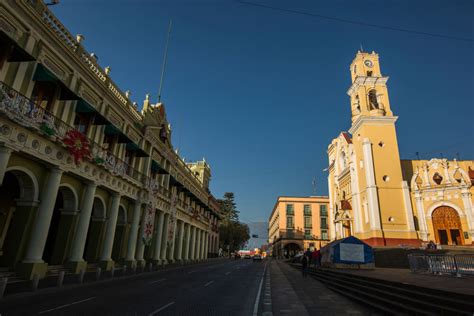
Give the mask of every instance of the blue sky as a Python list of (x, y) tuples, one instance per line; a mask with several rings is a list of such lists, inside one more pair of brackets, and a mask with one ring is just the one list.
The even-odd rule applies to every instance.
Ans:
[[(338, 133), (350, 128), (350, 111), (347, 90), (350, 85), (349, 65), (361, 43), (366, 51), (374, 50), (380, 54), (382, 73), (391, 77), (388, 83), (392, 110), (399, 116), (397, 127), (401, 158), (415, 158), (416, 151), (424, 158), (445, 156), (453, 159), (458, 152), (462, 159), (474, 159), (473, 133), (474, 111), (474, 46), (472, 41), (459, 41), (343, 23), (245, 5), (233, 0), (154, 0), (64, 1), (52, 9), (73, 34), (84, 34), (87, 51), (96, 53), (103, 67), (110, 65), (112, 79), (123, 89), (132, 91), (132, 99), (141, 104), (147, 91), (156, 100), (165, 40), (169, 18), (174, 20), (162, 100), (166, 104), (168, 118), (173, 128), (173, 144), (188, 161), (206, 157), (212, 168), (211, 190), (217, 198), (227, 191), (234, 191), (243, 221), (266, 221), (278, 195), (313, 195), (312, 178), (317, 177), (317, 194), (327, 194), (326, 173), (322, 171), (327, 165), (326, 147)], [(248, 0), (256, 3), (394, 27), (474, 39), (474, 2), (468, 0), (384, 1), (280, 1)]]

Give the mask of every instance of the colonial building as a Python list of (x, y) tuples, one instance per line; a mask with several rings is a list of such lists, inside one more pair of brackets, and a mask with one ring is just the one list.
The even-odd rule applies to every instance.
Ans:
[(218, 239), (219, 206), (208, 189), (212, 170), (204, 160), (193, 164), (186, 164), (173, 149), (170, 126), (167, 120), (164, 103), (152, 104), (147, 95), (140, 113), (129, 92), (123, 92), (112, 80), (110, 67), (102, 68), (98, 64), (95, 56), (84, 49), (82, 35), (73, 36), (41, 0), (8, 0), (0, 2), (0, 266), (28, 278), (37, 275), (44, 278), (50, 265), (62, 265), (76, 272), (86, 269), (88, 265), (99, 265), (108, 270), (117, 264), (133, 266), (151, 262), (155, 264), (201, 260), (217, 253)]
[(474, 161), (450, 161), (446, 159), (416, 160), (400, 160), (395, 123), (397, 118), (392, 111), (388, 96), (387, 77), (381, 74), (378, 54), (359, 51), (350, 66), (352, 84), (348, 91), (352, 116), (352, 125), (348, 132), (343, 132), (331, 142), (328, 148), (329, 166), (328, 182), (330, 203), (329, 210), (331, 226), (331, 239), (354, 235), (372, 245), (419, 245), (430, 240), (447, 245), (470, 245), (474, 243), (473, 199)]
[(310, 248), (319, 248), (327, 243), (329, 239), (328, 210), (328, 197), (324, 196), (296, 197), (289, 197), (284, 196), (278, 197), (269, 219), (269, 241), (272, 245), (272, 255), (278, 257), (283, 257), (292, 256), (298, 252)]

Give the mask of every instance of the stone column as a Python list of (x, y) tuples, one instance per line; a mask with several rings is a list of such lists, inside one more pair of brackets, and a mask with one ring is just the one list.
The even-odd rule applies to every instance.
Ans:
[(24, 260), (19, 272), (31, 279), (35, 274), (44, 277), (47, 271), (47, 264), (42, 259), (42, 257), (48, 234), (61, 179), (63, 171), (57, 168), (52, 168), (49, 173), (48, 178), (43, 188), (40, 199), (40, 203), (36, 217), (34, 220), (29, 242), (27, 247)]
[(177, 224), (177, 220), (175, 220), (174, 224), (173, 235), (171, 241), (170, 249), (169, 254), (169, 259), (168, 257), (169, 262), (173, 263), (175, 260), (176, 259), (174, 254), (175, 250), (176, 242), (175, 243), (176, 236)]
[(190, 258), (192, 261), (196, 260), (195, 254), (196, 240), (196, 227), (192, 226), (191, 229), (191, 233), (190, 254)]
[(201, 233), (200, 229), (196, 227), (196, 234), (195, 257), (198, 262), (201, 258), (200, 257), (200, 249)]
[(85, 245), (89, 228), (93, 206), (94, 198), (97, 185), (92, 182), (86, 184), (81, 210), (80, 211), (78, 224), (76, 229), (76, 233), (73, 242), (71, 250), (71, 255), (69, 260), (71, 268), (77, 273), (81, 270), (85, 270), (87, 266), (87, 262), (85, 262), (83, 258)]
[(146, 209), (141, 216), (141, 220), (140, 224), (139, 235), (136, 241), (136, 251), (135, 258), (138, 266), (144, 267), (145, 263), (144, 256), (145, 245), (141, 237), (143, 236), (145, 227), (146, 213), (145, 215)]
[(190, 250), (191, 232), (191, 228), (190, 224), (186, 224), (186, 234), (184, 252), (184, 258), (183, 258), (186, 262), (189, 261), (190, 257), (190, 253), (189, 255)]
[(206, 259), (208, 258), (209, 244), (209, 234), (210, 233), (206, 232), (203, 234), (205, 235), (204, 244), (204, 251), (203, 258)]
[(135, 201), (134, 205), (132, 221), (128, 240), (127, 249), (126, 262), (128, 266), (132, 267), (136, 266), (135, 256), (138, 233), (141, 211), (141, 201)]
[(3, 180), (6, 170), (12, 151), (12, 149), (8, 147), (2, 146), (0, 146), (0, 185), (2, 184)]
[[(474, 218), (472, 203), (472, 195), (469, 190), (470, 189), (464, 188), (463, 188), (461, 192), (461, 194), (464, 206), (464, 210), (466, 214), (466, 216), (468, 227), (469, 230), (471, 243), (473, 243), (474, 245), (474, 221), (473, 216)], [(464, 235), (460, 237), (464, 238)]]
[(182, 261), (183, 242), (184, 240), (184, 221), (180, 221), (178, 227), (178, 240), (177, 251), (176, 260), (178, 261)]
[(164, 218), (164, 213), (161, 211), (157, 211), (159, 212), (158, 217), (158, 225), (155, 237), (155, 247), (154, 251), (153, 260), (156, 264), (160, 264), (161, 254), (163, 236)]
[(112, 200), (110, 206), (110, 210), (106, 226), (106, 232), (103, 245), (102, 253), (100, 259), (102, 268), (108, 271), (113, 267), (114, 263), (111, 257), (113, 248), (113, 244), (115, 235), (117, 221), (120, 201), (121, 197), (119, 193), (112, 193)]
[(167, 262), (167, 249), (168, 245), (167, 244), (167, 240), (169, 224), (169, 214), (165, 214), (164, 216), (163, 229), (163, 233), (161, 239), (161, 245), (162, 243), (161, 250), (161, 258), (162, 264), (166, 264)]
[(367, 187), (368, 205), (370, 216), (370, 224), (371, 230), (381, 230), (381, 226), (379, 208), (377, 189), (375, 181), (374, 167), (373, 162), (371, 142), (368, 138), (363, 139), (363, 144), (364, 166), (365, 170)]
[(420, 238), (424, 241), (428, 241), (428, 231), (425, 212), (424, 209), (423, 201), (423, 197), (420, 192), (415, 192), (415, 200), (418, 217), (418, 223), (420, 235)]

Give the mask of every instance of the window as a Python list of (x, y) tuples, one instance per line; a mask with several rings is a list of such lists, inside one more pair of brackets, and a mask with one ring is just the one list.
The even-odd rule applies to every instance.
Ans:
[(323, 217), (321, 216), (326, 216), (328, 215), (327, 210), (327, 205), (320, 205), (320, 216)]
[(311, 228), (312, 226), (312, 218), (310, 217), (304, 217), (304, 227), (307, 228)]
[(286, 211), (287, 215), (294, 215), (294, 205), (292, 204), (287, 204), (286, 207)]
[(328, 240), (328, 234), (327, 230), (321, 230), (321, 239), (326, 240)]
[(376, 93), (376, 90), (370, 90), (368, 95), (369, 101), (369, 108), (370, 110), (379, 109), (379, 106)]
[(304, 237), (306, 239), (310, 239), (312, 238), (311, 234), (311, 230), (305, 230)]
[(306, 216), (310, 216), (312, 215), (311, 206), (312, 205), (304, 205), (304, 215)]
[(371, 71), (367, 71), (367, 76), (370, 77), (371, 77), (373, 72)]
[(442, 182), (443, 178), (439, 173), (435, 173), (433, 177), (433, 181), (437, 184), (440, 185)]
[(293, 217), (287, 217), (287, 228), (291, 228), (290, 229), (294, 228)]
[(321, 228), (326, 229), (327, 229), (327, 219), (328, 218), (324, 217), (319, 218), (321, 219)]
[(31, 97), (32, 101), (38, 106), (48, 111), (52, 111), (52, 107), (57, 95), (57, 87), (54, 83), (50, 82), (44, 82), (36, 81), (33, 90)]
[(88, 116), (80, 113), (76, 113), (75, 119), (74, 122), (74, 127), (80, 132), (84, 134), (87, 134), (88, 126), (89, 128), (90, 119)]

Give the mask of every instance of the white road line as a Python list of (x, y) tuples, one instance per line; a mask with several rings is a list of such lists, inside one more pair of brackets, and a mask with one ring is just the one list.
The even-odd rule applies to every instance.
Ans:
[(259, 287), (255, 303), (253, 312), (253, 316), (257, 316), (258, 312), (258, 308), (259, 304), (261, 291), (266, 270), (267, 266), (267, 264), (265, 264), (265, 265), (261, 280), (260, 281)]
[(229, 275), (230, 274), (230, 270), (229, 272), (226, 272), (225, 275)]
[(196, 271), (191, 271), (187, 273), (189, 274), (193, 274), (191, 273), (199, 272), (195, 270)]
[(176, 303), (174, 302), (175, 301), (171, 302), (165, 305), (149, 314), (149, 316), (152, 316), (167, 308), (172, 305)]
[(95, 299), (95, 297), (91, 297), (86, 299), (78, 301), (72, 303), (59, 306), (58, 307), (43, 311), (42, 311), (37, 314), (42, 314), (57, 310), (70, 306), (78, 304)]
[(210, 284), (214, 283), (214, 281), (210, 281), (208, 282), (203, 286), (206, 287), (210, 285)]
[(149, 284), (153, 284), (164, 281), (167, 279), (161, 279), (147, 283)]

